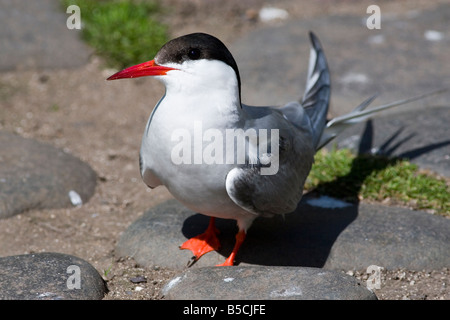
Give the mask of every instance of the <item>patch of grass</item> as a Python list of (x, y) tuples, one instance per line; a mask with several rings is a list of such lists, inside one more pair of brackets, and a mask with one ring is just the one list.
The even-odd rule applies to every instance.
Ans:
[(12, 85), (12, 84), (5, 81), (0, 81), (0, 101), (6, 101), (16, 94), (20, 89), (19, 86), (16, 85)]
[(51, 112), (58, 112), (60, 110), (60, 106), (58, 104), (54, 103), (47, 109)]
[(143, 1), (123, 0), (61, 0), (66, 9), (71, 4), (80, 6), (82, 29), (82, 35), (86, 42), (94, 48), (100, 56), (105, 57), (109, 66), (117, 68), (122, 68), (142, 62), (151, 60), (160, 48), (168, 39), (168, 28), (157, 20), (155, 17), (163, 11), (156, 1), (149, 0)]
[(390, 158), (372, 155), (362, 155), (356, 156), (346, 149), (328, 151), (324, 150), (317, 153), (314, 164), (305, 186), (306, 190), (315, 190), (320, 193), (356, 203), (360, 199), (367, 199), (377, 201), (388, 201), (409, 206), (418, 209), (423, 209), (443, 215), (450, 215), (450, 195), (448, 183), (445, 179), (419, 169), (417, 165), (410, 163), (407, 159)]
[(103, 271), (103, 275), (106, 279), (107, 278), (112, 269), (113, 265), (112, 267), (112, 263), (108, 268)]

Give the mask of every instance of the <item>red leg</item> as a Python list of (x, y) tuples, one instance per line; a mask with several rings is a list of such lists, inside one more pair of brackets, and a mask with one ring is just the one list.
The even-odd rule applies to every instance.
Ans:
[(240, 247), (244, 241), (246, 236), (246, 232), (244, 230), (240, 230), (236, 235), (236, 242), (232, 252), (228, 258), (227, 258), (223, 264), (216, 265), (219, 266), (233, 266), (236, 255)]
[(187, 249), (191, 250), (195, 258), (194, 262), (199, 259), (204, 254), (214, 250), (219, 250), (220, 246), (220, 242), (216, 235), (220, 232), (215, 226), (215, 218), (211, 217), (208, 227), (205, 232), (190, 239), (183, 243), (180, 247), (180, 249)]

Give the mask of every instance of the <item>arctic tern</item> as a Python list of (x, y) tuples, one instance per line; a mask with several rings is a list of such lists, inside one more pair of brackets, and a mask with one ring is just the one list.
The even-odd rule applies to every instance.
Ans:
[[(270, 217), (293, 212), (302, 197), (304, 184), (313, 163), (315, 153), (348, 126), (366, 119), (373, 113), (425, 97), (431, 93), (365, 110), (375, 97), (371, 97), (349, 113), (327, 121), (330, 96), (330, 75), (323, 49), (317, 37), (310, 32), (311, 47), (305, 93), (299, 101), (290, 102), (281, 107), (255, 107), (241, 103), (241, 81), (237, 64), (230, 52), (222, 42), (214, 36), (203, 33), (193, 33), (171, 40), (162, 47), (153, 60), (127, 68), (109, 77), (108, 80), (153, 76), (165, 85), (166, 93), (153, 109), (143, 134), (139, 160), (141, 174), (145, 184), (151, 188), (164, 185), (176, 199), (192, 210), (211, 217), (209, 225), (205, 232), (186, 241), (180, 248), (193, 251), (193, 263), (207, 252), (220, 249), (214, 218), (233, 219), (237, 221), (238, 230), (234, 248), (222, 266), (231, 266), (250, 226), (257, 217)], [(244, 153), (244, 158), (238, 161), (238, 152)], [(200, 141), (192, 141), (192, 137), (200, 137)], [(223, 138), (231, 134), (231, 139)]]

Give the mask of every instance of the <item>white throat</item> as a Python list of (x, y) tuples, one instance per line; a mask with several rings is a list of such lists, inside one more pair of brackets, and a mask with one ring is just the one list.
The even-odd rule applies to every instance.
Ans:
[(194, 61), (189, 60), (180, 65), (173, 64), (167, 65), (178, 69), (178, 70), (169, 71), (165, 76), (157, 77), (166, 85), (166, 94), (165, 99), (172, 100), (171, 105), (177, 104), (181, 109), (183, 105), (191, 110), (187, 110), (196, 113), (192, 108), (197, 109), (201, 112), (207, 112), (209, 108), (216, 109), (221, 113), (233, 112), (236, 108), (240, 108), (239, 86), (237, 78), (233, 69), (222, 61), (201, 59)]

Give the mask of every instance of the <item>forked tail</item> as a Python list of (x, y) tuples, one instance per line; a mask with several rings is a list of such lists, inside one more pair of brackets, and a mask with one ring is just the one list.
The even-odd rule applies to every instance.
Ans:
[(398, 106), (422, 99), (429, 96), (448, 91), (450, 89), (440, 89), (410, 98), (400, 100), (366, 110), (364, 109), (377, 97), (375, 95), (366, 100), (349, 113), (335, 118), (327, 122), (324, 130), (321, 136), (321, 138), (317, 146), (317, 150), (321, 148), (335, 138), (339, 134), (348, 127), (352, 125), (363, 121), (369, 118), (372, 114)]

